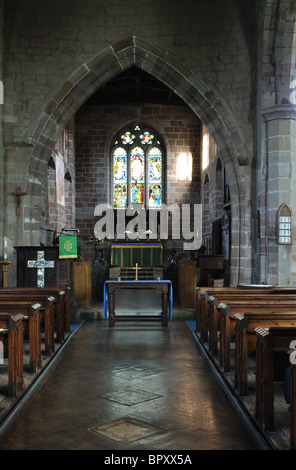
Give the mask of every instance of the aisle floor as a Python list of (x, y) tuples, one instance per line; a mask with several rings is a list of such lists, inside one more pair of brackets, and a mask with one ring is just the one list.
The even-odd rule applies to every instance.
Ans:
[(111, 329), (105, 320), (87, 320), (82, 324), (65, 349), (60, 360), (42, 387), (15, 422), (13, 428), (6, 436), (0, 448), (4, 450), (136, 450), (162, 451), (181, 450), (250, 450), (258, 449), (255, 440), (231, 406), (209, 370), (184, 321), (173, 321), (164, 329), (160, 324), (138, 323), (118, 323)]

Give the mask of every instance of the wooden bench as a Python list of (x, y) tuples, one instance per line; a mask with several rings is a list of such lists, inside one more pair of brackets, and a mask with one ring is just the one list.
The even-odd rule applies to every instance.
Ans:
[(221, 294), (231, 294), (240, 292), (241, 293), (245, 293), (250, 292), (253, 294), (255, 292), (261, 293), (268, 292), (272, 293), (278, 289), (282, 292), (282, 291), (296, 294), (296, 288), (278, 288), (274, 286), (270, 287), (265, 285), (250, 285), (246, 286), (222, 287), (196, 287), (196, 331), (199, 332), (201, 328), (203, 302), (205, 301), (205, 298)]
[(296, 366), (294, 363), (291, 367), (290, 375), (291, 377), (291, 398), (290, 417), (290, 447), (292, 450), (296, 450)]
[(208, 341), (208, 298), (213, 297), (217, 298), (217, 303), (222, 302), (227, 303), (227, 299), (229, 299), (233, 296), (239, 295), (242, 299), (243, 297), (266, 296), (271, 296), (283, 294), (288, 296), (295, 295), (296, 297), (296, 288), (292, 287), (261, 286), (256, 285), (252, 286), (248, 286), (226, 287), (222, 288), (216, 287), (196, 287), (196, 332), (200, 334), (202, 341)]
[(26, 327), (26, 323), (28, 323), (28, 327), (26, 331), (29, 337), (30, 368), (30, 372), (36, 373), (39, 367), (42, 367), (41, 348), (40, 314), (41, 304), (36, 304), (32, 305), (31, 303), (24, 301), (25, 302), (19, 301), (14, 302), (6, 301), (0, 301), (0, 313), (7, 313), (11, 315), (11, 316), (19, 314), (19, 313), (23, 315), (24, 323), (24, 327)]
[(214, 296), (208, 296), (208, 292), (201, 293), (201, 297), (203, 297), (202, 315), (200, 335), (203, 342), (209, 341), (209, 349), (213, 354), (217, 354), (217, 337), (220, 320), (219, 303), (227, 303), (236, 301), (247, 302), (251, 304), (264, 301), (266, 303), (276, 302), (278, 303), (282, 301), (296, 302), (296, 294), (289, 291), (287, 294), (282, 293), (276, 294), (275, 290), (273, 293), (261, 292), (255, 290), (247, 291), (242, 289), (239, 293), (237, 290), (232, 292), (222, 292)]
[[(243, 311), (238, 314), (238, 309), (234, 310), (230, 317), (234, 317), (235, 331), (235, 352), (241, 356), (238, 364), (236, 355), (235, 360), (235, 370), (241, 376), (235, 377), (237, 383), (241, 381), (239, 394), (243, 394), (247, 391), (248, 383), (244, 379), (247, 371), (243, 368), (248, 366), (241, 353), (236, 349), (240, 347), (236, 325), (238, 316), (243, 323), (244, 314), (250, 318), (254, 315), (258, 315), (257, 320), (259, 320), (259, 314), (263, 317), (273, 315), (274, 317), (279, 316), (281, 321), (284, 321), (284, 317), (290, 313), (289, 327), (285, 327), (282, 322), (280, 327), (269, 326), (269, 331), (267, 324), (261, 323), (265, 325), (260, 332), (271, 334), (274, 328), (288, 329), (288, 336), (284, 347), (278, 349), (278, 343), (273, 351), (272, 358), (277, 353), (281, 352), (285, 356), (285, 360), (288, 361), (288, 351), (290, 342), (296, 339), (296, 333), (290, 325), (294, 323), (292, 316), (296, 315), (295, 299), (292, 298), (296, 293), (296, 287), (268, 287), (249, 289), (249, 285), (244, 293), (245, 288), (235, 287), (229, 289), (225, 288), (197, 288), (196, 319), (196, 331), (202, 338), (201, 329), (201, 315), (206, 311), (205, 317), (203, 318), (205, 330), (202, 332), (206, 341), (209, 341), (209, 350), (211, 347), (211, 321), (209, 296), (221, 298), (224, 293), (224, 302), (219, 301), (215, 303), (217, 312), (218, 326), (221, 328), (220, 322), (221, 314), (218, 308), (222, 304), (231, 306), (232, 298), (239, 294), (240, 299), (244, 299)], [(256, 410), (255, 415), (263, 430), (269, 430), (274, 428), (273, 388), (270, 384), (270, 374), (267, 381), (260, 372), (260, 359), (262, 361), (262, 357), (260, 357), (257, 368), (256, 379)], [(296, 450), (296, 364), (291, 371), (291, 409), (290, 442), (291, 449)], [(250, 303), (249, 299), (255, 298), (259, 292), (261, 297), (264, 302), (265, 307), (255, 310), (249, 308)], [(253, 351), (253, 342), (248, 341), (248, 345), (249, 351)], [(261, 395), (257, 391), (260, 383), (264, 391), (264, 395), (261, 388)], [(206, 303), (206, 310), (202, 311), (202, 302)], [(273, 364), (273, 361), (264, 360), (265, 364)], [(289, 299), (288, 304), (283, 310), (283, 305)], [(220, 334), (223, 338), (223, 325), (222, 324), (222, 333), (220, 330)], [(267, 390), (271, 390), (272, 398), (272, 404), (270, 394)], [(257, 347), (254, 359), (257, 360)], [(252, 294), (249, 296), (245, 295), (248, 291)], [(276, 302), (276, 308), (270, 307)], [(248, 340), (250, 339), (249, 328), (248, 330)], [(262, 396), (268, 398), (262, 401)], [(284, 293), (285, 299), (280, 297)], [(238, 372), (237, 367), (242, 367)], [(222, 362), (221, 355), (220, 357), (220, 363)], [(265, 351), (264, 346), (261, 351)], [(228, 343), (230, 349), (230, 341)], [(257, 340), (257, 333), (255, 332)]]
[(251, 292), (238, 294), (236, 291), (235, 293), (222, 294), (218, 296), (211, 296), (206, 298), (205, 307), (205, 311), (206, 319), (203, 323), (201, 334), (201, 338), (203, 342), (209, 342), (209, 349), (213, 354), (217, 354), (218, 329), (221, 328), (220, 319), (221, 313), (220, 315), (219, 303), (245, 302), (254, 308), (254, 304), (262, 305), (262, 303), (279, 302), (283, 301), (287, 302), (296, 302), (296, 296), (292, 295), (274, 295), (267, 295), (266, 293), (262, 293)]
[(56, 322), (57, 342), (61, 342), (65, 339), (64, 333), (70, 331), (71, 310), (70, 305), (70, 289), (63, 290), (57, 287), (10, 287), (6, 288), (0, 288), (0, 295), (3, 293), (9, 294), (17, 293), (21, 294), (26, 295), (26, 299), (31, 298), (33, 294), (37, 294), (47, 296), (53, 296), (55, 299), (55, 316)]
[[(259, 327), (255, 329), (257, 337), (256, 350), (256, 392), (255, 419), (263, 432), (270, 431), (274, 431), (274, 388), (275, 370), (274, 368), (276, 355), (282, 354), (286, 361), (287, 366), (289, 363), (289, 356), (288, 354), (290, 342), (296, 339), (296, 327), (272, 327), (267, 330)], [(281, 368), (284, 369), (284, 363)], [(284, 377), (283, 369), (282, 373)]]
[[(55, 288), (51, 287), (44, 287), (42, 288), (37, 288), (42, 290), (42, 293), (47, 295), (56, 297), (57, 303), (57, 315), (60, 321), (59, 329), (57, 331), (58, 341), (64, 340), (64, 333), (70, 332), (71, 315), (70, 292), (71, 294), (70, 288), (62, 289), (58, 287)], [(30, 289), (36, 289), (34, 288), (27, 288)]]
[(253, 301), (250, 299), (246, 301), (244, 300), (239, 301), (239, 300), (232, 301), (227, 304), (221, 303), (217, 307), (220, 312), (220, 365), (226, 373), (230, 371), (230, 350), (231, 338), (235, 338), (235, 321), (234, 314), (239, 312), (242, 316), (246, 311), (251, 312), (255, 311), (274, 312), (283, 312), (287, 311), (292, 312), (294, 307), (296, 313), (295, 300), (287, 301), (279, 300), (278, 297), (271, 302), (262, 299)]
[(23, 315), (19, 314), (15, 315), (11, 315), (7, 313), (0, 313), (0, 338), (3, 343), (3, 348), (8, 358), (8, 397), (18, 398), (20, 390), (24, 389), (23, 368)]
[(250, 291), (246, 292), (246, 291), (239, 292), (235, 291), (236, 292), (223, 293), (213, 296), (207, 297), (205, 304), (205, 312), (206, 318), (202, 324), (202, 336), (203, 341), (209, 341), (210, 351), (213, 347), (213, 353), (215, 353), (217, 338), (218, 325), (220, 320), (219, 305), (221, 303), (226, 303), (231, 304), (240, 302), (244, 302), (252, 304), (252, 309), (255, 303), (262, 304), (262, 302), (267, 304), (285, 302), (295, 302), (296, 305), (296, 294), (290, 292), (286, 294), (273, 292), (273, 293)]
[(14, 302), (23, 301), (27, 300), (33, 303), (39, 303), (41, 306), (40, 313), (41, 311), (41, 327), (44, 326), (45, 340), (45, 347), (44, 354), (49, 355), (53, 354), (55, 349), (54, 344), (54, 318), (55, 306), (56, 300), (54, 296), (49, 297), (39, 293), (24, 293), (16, 291), (12, 293), (4, 293), (0, 288), (0, 303), (9, 301)]
[(296, 450), (296, 364), (290, 364), (290, 391), (291, 395), (290, 416), (290, 449), (292, 450)]
[(288, 327), (292, 326), (296, 327), (296, 311), (292, 312), (267, 312), (260, 311), (256, 312), (245, 312), (243, 316), (239, 313), (234, 315), (236, 323), (235, 328), (235, 388), (237, 388), (238, 394), (240, 396), (248, 396), (248, 356), (256, 351), (256, 335), (255, 328), (259, 327), (263, 328), (278, 327)]
[(244, 296), (249, 295), (253, 296), (258, 290), (258, 293), (264, 292), (261, 288), (243, 289), (239, 287), (227, 288), (196, 288), (196, 332), (200, 332), (200, 334), (202, 341), (208, 341), (209, 319), (209, 299), (215, 298), (217, 303), (224, 301), (234, 295), (243, 294)]

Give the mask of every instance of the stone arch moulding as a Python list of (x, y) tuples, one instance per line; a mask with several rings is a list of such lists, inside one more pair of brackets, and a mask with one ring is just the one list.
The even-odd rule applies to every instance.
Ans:
[(101, 86), (123, 71), (133, 66), (139, 67), (164, 83), (180, 97), (193, 111), (204, 124), (212, 135), (218, 147), (229, 178), (233, 210), (232, 217), (233, 223), (231, 279), (231, 283), (250, 282), (250, 278), (246, 279), (246, 270), (242, 260), (250, 259), (250, 247), (241, 242), (241, 233), (250, 230), (250, 218), (247, 212), (246, 192), (242, 170), (237, 160), (237, 156), (245, 151), (239, 132), (225, 103), (200, 79), (168, 53), (149, 42), (137, 37), (133, 36), (114, 44), (108, 46), (92, 59), (81, 65), (49, 99), (38, 120), (32, 132), (27, 137), (28, 143), (33, 146), (33, 150), (27, 176), (26, 189), (27, 195), (36, 194), (36, 184), (40, 186), (50, 154), (60, 133), (68, 122), (87, 99)]
[(270, 95), (273, 94), (273, 105), (277, 106), (291, 104), (295, 105), (296, 95), (296, 83), (293, 79), (295, 71), (296, 49), (296, 21), (295, 4), (294, 0), (269, 0), (264, 7), (264, 21), (263, 26), (262, 49), (264, 68), (262, 72), (263, 84), (263, 97), (266, 93), (268, 104), (270, 101)]

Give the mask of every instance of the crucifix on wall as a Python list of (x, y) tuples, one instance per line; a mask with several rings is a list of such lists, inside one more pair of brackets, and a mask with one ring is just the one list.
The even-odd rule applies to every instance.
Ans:
[(21, 197), (27, 194), (25, 193), (27, 192), (23, 192), (22, 193), (20, 185), (19, 187), (18, 185), (17, 190), (17, 191), (12, 193), (12, 195), (16, 196), (17, 202), (17, 204), (16, 215), (19, 216), (20, 212)]

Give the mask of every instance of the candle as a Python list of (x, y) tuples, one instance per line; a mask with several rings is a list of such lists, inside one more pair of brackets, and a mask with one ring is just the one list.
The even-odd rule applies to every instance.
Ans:
[(7, 237), (4, 237), (4, 260), (7, 260), (7, 239), (8, 241)]

